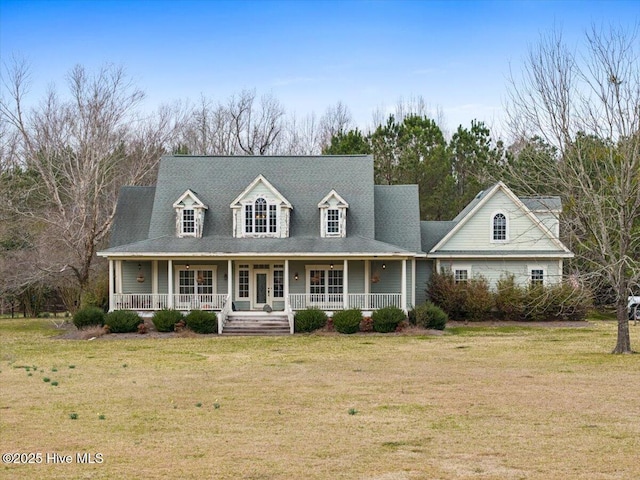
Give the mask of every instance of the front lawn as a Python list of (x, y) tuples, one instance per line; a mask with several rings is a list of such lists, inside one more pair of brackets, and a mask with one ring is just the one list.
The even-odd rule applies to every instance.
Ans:
[[(280, 337), (229, 337), (207, 336), (152, 338), (147, 337), (73, 340), (55, 338), (58, 333), (46, 320), (2, 319), (0, 323), (0, 451), (43, 454), (42, 464), (0, 466), (1, 478), (264, 479), (369, 479), (390, 480), (482, 478), (497, 479), (556, 479), (639, 478), (640, 402), (637, 395), (640, 355), (609, 355), (615, 343), (616, 323), (597, 321), (578, 328), (458, 326), (439, 336), (413, 335), (299, 335)], [(72, 455), (71, 465), (47, 462), (46, 454)], [(102, 463), (78, 463), (77, 453), (101, 457)], [(632, 346), (640, 348), (640, 326), (631, 326)]]

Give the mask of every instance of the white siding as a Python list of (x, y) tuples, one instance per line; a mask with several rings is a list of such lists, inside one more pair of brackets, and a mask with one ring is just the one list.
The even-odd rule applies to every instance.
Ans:
[[(537, 221), (534, 221), (515, 205), (500, 189), (462, 227), (440, 250), (462, 250), (471, 252), (481, 250), (505, 251), (524, 250), (557, 250), (557, 247), (539, 226)], [(507, 216), (508, 242), (491, 242), (492, 226), (492, 216), (498, 212), (502, 212)]]
[(491, 288), (495, 288), (497, 281), (503, 276), (510, 274), (514, 275), (516, 283), (523, 286), (528, 286), (530, 283), (530, 268), (534, 266), (542, 268), (545, 273), (545, 284), (551, 284), (560, 282), (562, 278), (562, 273), (559, 269), (559, 262), (556, 260), (490, 260), (468, 259), (457, 259), (453, 261), (442, 261), (441, 265), (451, 266), (452, 270), (459, 266), (471, 267), (471, 277), (476, 277), (481, 275), (489, 281)]

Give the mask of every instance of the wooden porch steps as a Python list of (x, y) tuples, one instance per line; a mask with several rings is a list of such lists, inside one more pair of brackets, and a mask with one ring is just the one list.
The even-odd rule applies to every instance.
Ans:
[(290, 335), (290, 329), (288, 320), (285, 315), (271, 315), (265, 316), (249, 316), (235, 315), (229, 318), (223, 328), (222, 335)]

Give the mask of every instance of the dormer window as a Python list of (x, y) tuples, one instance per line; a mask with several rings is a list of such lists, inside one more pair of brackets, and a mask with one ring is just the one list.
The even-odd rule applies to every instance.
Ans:
[(293, 207), (279, 191), (260, 174), (230, 205), (233, 211), (233, 236), (237, 238), (250, 237), (254, 238), (258, 237), (285, 238), (289, 236), (289, 225), (290, 211)]
[(327, 235), (339, 235), (340, 231), (340, 227), (339, 220), (340, 217), (338, 209), (333, 209), (327, 209)]
[(349, 206), (347, 202), (333, 189), (318, 205), (319, 210), (320, 208), (321, 229), (320, 233), (322, 238), (341, 237), (346, 237), (346, 222), (347, 210)]
[(176, 214), (176, 237), (194, 237), (198, 238), (202, 237), (204, 222), (204, 212), (208, 207), (200, 201), (194, 192), (188, 190), (173, 204)]
[(508, 241), (508, 224), (507, 217), (503, 212), (498, 212), (492, 215), (491, 232), (491, 241), (496, 243)]
[(194, 235), (196, 231), (195, 213), (193, 208), (186, 208), (182, 210), (182, 235)]
[(277, 211), (277, 206), (274, 204), (269, 204), (265, 198), (260, 197), (253, 202), (245, 205), (245, 224), (244, 233), (254, 233), (258, 234), (265, 233), (275, 234), (278, 230)]

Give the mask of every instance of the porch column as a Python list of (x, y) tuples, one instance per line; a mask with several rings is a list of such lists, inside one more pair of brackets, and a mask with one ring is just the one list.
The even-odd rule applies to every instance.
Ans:
[(346, 258), (343, 263), (343, 307), (345, 310), (349, 308), (348, 289), (348, 277), (349, 279), (348, 270), (348, 261)]
[(122, 260), (118, 260), (115, 265), (116, 269), (115, 280), (115, 293), (119, 293), (121, 294), (123, 293), (122, 288), (122, 265), (123, 261)]
[(407, 271), (407, 262), (405, 258), (400, 262), (402, 262), (401, 294), (401, 308), (406, 314), (407, 310), (407, 283), (406, 279)]
[(114, 281), (114, 264), (112, 259), (109, 259), (108, 263), (109, 273), (109, 311), (114, 311), (114, 286), (115, 288)]
[(152, 271), (151, 275), (152, 287), (152, 294), (157, 295), (158, 293), (158, 261), (153, 259), (152, 264)]
[(371, 260), (367, 259), (364, 264), (364, 290), (365, 298), (364, 309), (369, 311), (370, 307), (370, 300), (371, 278)]
[(174, 284), (173, 275), (173, 262), (170, 258), (168, 261), (168, 297), (167, 306), (169, 309), (173, 308), (173, 282)]
[(412, 287), (411, 296), (411, 306), (414, 307), (416, 306), (416, 286), (417, 288), (416, 281), (416, 257), (412, 258), (411, 271), (411, 289)]
[(229, 301), (233, 301), (233, 284), (232, 267), (233, 261), (229, 258), (227, 269), (228, 269), (227, 274), (227, 286), (229, 298)]
[(283, 293), (284, 297), (284, 308), (285, 312), (288, 312), (290, 307), (289, 294), (289, 261), (287, 258), (284, 263), (284, 283), (283, 287), (284, 291)]

